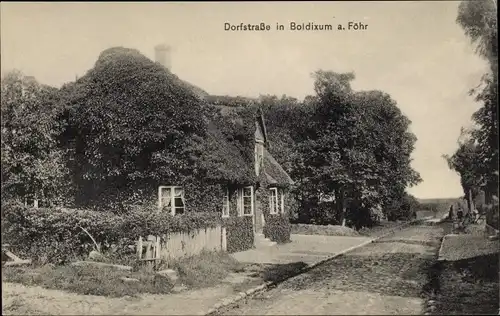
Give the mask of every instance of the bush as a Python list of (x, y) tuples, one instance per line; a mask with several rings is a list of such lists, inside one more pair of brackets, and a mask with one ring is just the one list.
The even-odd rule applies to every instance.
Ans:
[(291, 228), (288, 217), (287, 215), (272, 215), (267, 218), (263, 233), (268, 238), (272, 241), (279, 243), (285, 243), (290, 242), (290, 238)]
[(227, 252), (232, 253), (247, 250), (253, 247), (254, 241), (253, 223), (251, 217), (244, 216), (242, 217), (231, 217), (223, 220), (227, 229)]
[(127, 248), (130, 245), (134, 245), (139, 236), (160, 235), (176, 232), (187, 232), (206, 227), (214, 227), (220, 224), (220, 214), (212, 212), (196, 212), (174, 217), (167, 213), (145, 208), (138, 208), (130, 211), (126, 214), (119, 216), (106, 212), (99, 212), (87, 210), (75, 210), (60, 208), (41, 208), (35, 209), (16, 203), (2, 204), (2, 242), (11, 244), (13, 249), (21, 256), (25, 256), (41, 263), (47, 262), (61, 264), (87, 255), (95, 246), (93, 240), (81, 229), (83, 228), (88, 231), (100, 246), (102, 251), (113, 249), (120, 254), (126, 254), (135, 250)]
[(483, 214), (484, 212), (486, 216), (486, 223), (490, 226), (498, 230), (500, 225), (499, 224), (499, 216), (498, 203), (497, 205), (491, 204), (487, 204), (483, 206), (482, 206), (480, 210)]

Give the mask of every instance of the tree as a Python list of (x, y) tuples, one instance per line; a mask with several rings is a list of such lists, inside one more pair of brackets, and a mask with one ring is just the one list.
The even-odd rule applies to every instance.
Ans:
[[(369, 224), (371, 211), (379, 206), (387, 206), (405, 198), (405, 188), (421, 181), (417, 172), (411, 168), (411, 156), (416, 138), (408, 129), (411, 122), (401, 112), (389, 95), (379, 91), (354, 92), (349, 83), (355, 78), (353, 73), (339, 74), (332, 72), (319, 71), (314, 74), (316, 95), (307, 98), (302, 105), (309, 113), (295, 120), (295, 133), (292, 138), (297, 141), (295, 148), (293, 167), (304, 211), (326, 220), (336, 218), (344, 225), (348, 223), (359, 228)], [(332, 208), (321, 201), (331, 200)]]
[(476, 47), (477, 54), (489, 61), (492, 66), (497, 64), (498, 51), (497, 34), (497, 9), (495, 0), (480, 0), (478, 1), (462, 1), (459, 6), (458, 15), (456, 20), (459, 25), (463, 28), (465, 33)]
[(33, 199), (40, 199), (50, 202), (54, 202), (63, 197), (65, 187), (64, 182), (67, 178), (67, 170), (64, 160), (64, 152), (58, 148), (57, 138), (62, 129), (63, 123), (57, 119), (60, 111), (58, 107), (57, 89), (41, 85), (32, 77), (27, 77), (17, 70), (9, 73), (2, 79), (1, 88), (2, 144), (1, 142), (2, 158), (2, 197), (6, 199), (23, 199), (29, 197)]
[(419, 174), (411, 167), (412, 155), (417, 137), (409, 131), (410, 121), (401, 111), (394, 100), (387, 94), (380, 91), (357, 92), (356, 99), (364, 113), (363, 118), (366, 122), (364, 126), (366, 133), (366, 144), (374, 156), (376, 163), (372, 166), (376, 171), (378, 182), (377, 188), (378, 198), (377, 203), (381, 204), (387, 216), (391, 218), (399, 218), (409, 216), (403, 209), (393, 206), (400, 204), (407, 196), (405, 189), (417, 184), (422, 181)]
[[(452, 155), (443, 155), (447, 162), (450, 169), (455, 170), (460, 176), (462, 189), (463, 187), (464, 196), (469, 197), (468, 202), (469, 209), (471, 209), (471, 199), (475, 199), (480, 192), (479, 191), (485, 182), (484, 174), (487, 174), (488, 167), (482, 158), (482, 151), (472, 133), (475, 131), (469, 131), (462, 129), (461, 136), (458, 141), (458, 150)], [(472, 193), (472, 197), (468, 195)]]
[(258, 106), (262, 109), (265, 118), (269, 145), (271, 154), (276, 158), (287, 172), (291, 174), (294, 172), (294, 156), (296, 153), (296, 140), (299, 133), (295, 132), (301, 129), (300, 124), (308, 121), (309, 109), (295, 98), (284, 95), (280, 98), (270, 95), (260, 95)]
[(313, 105), (312, 114), (306, 126), (301, 130), (302, 138), (297, 147), (299, 154), (295, 164), (299, 178), (298, 182), (302, 192), (302, 198), (310, 204), (317, 205), (322, 197), (332, 197), (335, 212), (340, 214), (341, 221), (344, 226), (348, 217), (355, 226), (364, 225), (363, 218), (367, 219), (370, 210), (378, 205), (383, 205), (404, 197), (405, 188), (420, 181), (419, 175), (410, 167), (411, 157), (416, 137), (407, 131), (410, 122), (401, 112), (387, 94), (376, 91), (357, 93), (351, 90), (350, 81), (354, 79), (353, 73), (339, 74), (332, 72), (319, 71), (314, 74), (316, 96), (309, 99)]
[[(477, 101), (482, 103), (482, 107), (473, 114), (472, 118), (477, 127), (472, 130), (470, 134), (475, 152), (474, 161), (468, 161), (463, 154), (471, 151), (471, 144), (461, 144), (452, 159), (450, 167), (460, 173), (465, 190), (470, 185), (470, 174), (473, 173), (477, 177), (481, 176), (484, 181), (486, 193), (489, 198), (494, 194), (498, 194), (498, 164), (499, 160), (498, 145), (498, 102), (497, 98), (498, 70), (498, 56), (496, 2), (489, 0), (481, 1), (462, 1), (459, 7), (457, 22), (464, 30), (465, 34), (470, 38), (473, 45), (475, 45), (477, 54), (487, 60), (490, 66), (490, 72), (484, 75), (481, 80), (481, 84), (476, 88), (469, 91), (475, 96)], [(468, 169), (464, 169), (466, 164)]]

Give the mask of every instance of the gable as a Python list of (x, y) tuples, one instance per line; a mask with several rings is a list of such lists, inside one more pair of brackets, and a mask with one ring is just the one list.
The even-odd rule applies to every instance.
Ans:
[(256, 120), (255, 124), (256, 128), (255, 133), (255, 139), (256, 141), (260, 141), (264, 143), (265, 143), (265, 139), (264, 134), (261, 127), (260, 126), (259, 122)]
[(264, 118), (261, 107), (260, 109), (259, 107), (256, 125), (256, 137), (257, 135), (257, 130), (259, 134), (259, 137), (261, 137), (264, 143), (267, 143), (267, 134), (266, 127), (264, 122)]

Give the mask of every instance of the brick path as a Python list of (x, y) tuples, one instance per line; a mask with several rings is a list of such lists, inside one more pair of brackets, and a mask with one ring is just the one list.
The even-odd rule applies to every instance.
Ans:
[(426, 268), (434, 261), (439, 243), (439, 239), (444, 233), (442, 227), (418, 225), (407, 228), (377, 242), (358, 249), (287, 281), (268, 291), (240, 304), (231, 310), (225, 311), (227, 315), (262, 315), (345, 314), (421, 314), (423, 306), (422, 290), (427, 284)]

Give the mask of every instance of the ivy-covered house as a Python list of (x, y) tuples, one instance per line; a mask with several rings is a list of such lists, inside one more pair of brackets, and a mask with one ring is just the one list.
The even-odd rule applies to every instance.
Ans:
[(153, 62), (134, 49), (112, 48), (102, 52), (93, 68), (75, 82), (67, 85), (61, 89), (66, 106), (66, 119), (69, 123), (65, 136), (66, 145), (73, 153), (71, 158), (75, 191), (75, 204), (90, 207), (105, 207), (120, 205), (126, 211), (131, 205), (148, 207), (155, 211), (168, 212), (175, 217), (194, 212), (219, 213), (227, 230), (227, 251), (235, 252), (264, 244), (259, 241), (267, 239), (278, 242), (288, 242), (290, 237), (287, 191), (293, 181), (270, 153), (264, 117), (257, 103), (243, 98), (213, 96), (173, 75), (169, 69), (167, 51), (159, 46), (156, 51), (157, 62)]

